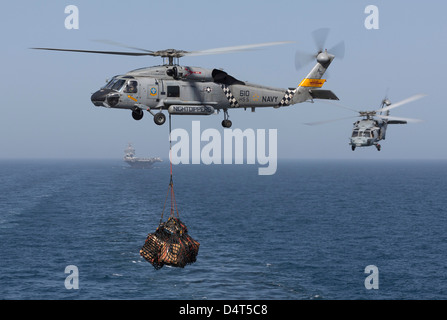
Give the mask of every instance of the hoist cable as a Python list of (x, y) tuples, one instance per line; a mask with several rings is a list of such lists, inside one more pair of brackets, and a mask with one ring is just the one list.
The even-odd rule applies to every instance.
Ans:
[(164, 213), (169, 195), (170, 195), (170, 217), (175, 217), (176, 214), (179, 219), (179, 214), (176, 203), (173, 185), (173, 181), (172, 162), (172, 146), (171, 133), (172, 129), (171, 124), (171, 114), (169, 114), (169, 146), (170, 174), (170, 179), (169, 186), (162, 213), (160, 223), (162, 222)]

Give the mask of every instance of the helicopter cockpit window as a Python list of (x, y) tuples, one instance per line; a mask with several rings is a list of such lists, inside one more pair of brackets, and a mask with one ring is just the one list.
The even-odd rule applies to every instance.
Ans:
[(359, 131), (358, 130), (354, 130), (352, 134), (352, 137), (357, 137), (359, 135)]
[(134, 80), (130, 80), (127, 84), (124, 90), (124, 92), (129, 93), (137, 93), (137, 85), (138, 85), (137, 81)]
[(125, 82), (126, 81), (122, 79), (118, 79), (114, 78), (103, 88), (119, 91), (121, 89)]
[(117, 79), (115, 77), (113, 78), (102, 88), (107, 89), (111, 89), (112, 86), (114, 86), (112, 85), (116, 83)]
[(371, 132), (370, 130), (366, 130), (360, 134), (362, 135), (360, 136), (368, 138), (373, 137), (371, 136)]
[(122, 79), (118, 79), (113, 85), (111, 88), (113, 90), (119, 91), (123, 86), (125, 82), (126, 81)]

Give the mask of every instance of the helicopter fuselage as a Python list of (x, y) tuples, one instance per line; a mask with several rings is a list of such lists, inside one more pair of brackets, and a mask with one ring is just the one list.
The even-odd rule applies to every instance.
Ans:
[[(379, 152), (382, 148), (378, 141), (385, 140), (386, 132), (388, 125), (393, 124), (406, 124), (409, 122), (418, 122), (422, 120), (397, 117), (390, 117), (390, 110), (421, 98), (425, 96), (424, 94), (418, 94), (393, 104), (386, 98), (382, 100), (381, 106), (378, 110), (364, 111), (360, 111), (339, 105), (339, 106), (357, 113), (363, 119), (354, 122), (351, 136), (349, 142), (353, 151), (358, 147), (362, 147), (375, 146)], [(341, 120), (346, 118), (337, 119), (307, 123), (309, 125), (316, 125)]]
[[(303, 80), (297, 88), (283, 89), (264, 86), (241, 81), (219, 69), (212, 69), (175, 65), (166, 65), (143, 68), (134, 70), (122, 75), (115, 76), (103, 87), (91, 96), (91, 100), (94, 105), (109, 108), (127, 109), (132, 110), (132, 115), (136, 121), (143, 117), (143, 111), (149, 111), (154, 117), (154, 122), (160, 125), (164, 123), (165, 117), (160, 111), (167, 110), (169, 114), (198, 115), (211, 115), (223, 109), (228, 119), (227, 110), (233, 108), (249, 108), (253, 111), (259, 107), (283, 107), (313, 99), (328, 99), (339, 100), (330, 90), (319, 90), (326, 80), (320, 78), (326, 69), (318, 62), (307, 78)], [(225, 127), (231, 126), (231, 122), (227, 125), (221, 124)], [(158, 122), (157, 117), (162, 117)]]
[(379, 141), (385, 139), (385, 135), (386, 131), (387, 123), (384, 121), (376, 119), (367, 118), (355, 122), (349, 144), (351, 145), (353, 150), (357, 147), (365, 147), (375, 145), (380, 151)]
[[(146, 107), (153, 109), (169, 109), (171, 105), (201, 106), (206, 105), (216, 109), (221, 109), (235, 107), (271, 107), (279, 104), (286, 90), (282, 89), (272, 88), (251, 84), (237, 80), (223, 71), (215, 69), (211, 70), (200, 68), (177, 66), (173, 67), (167, 66), (160, 66), (134, 70), (124, 75), (114, 77), (108, 84), (92, 95), (92, 101), (96, 106), (100, 106), (125, 109), (132, 109)], [(228, 97), (229, 93), (224, 90), (231, 86), (232, 99)]]

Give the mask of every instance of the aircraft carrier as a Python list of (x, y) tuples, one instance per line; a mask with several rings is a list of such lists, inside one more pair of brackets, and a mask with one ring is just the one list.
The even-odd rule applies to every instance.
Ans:
[(132, 145), (133, 144), (129, 143), (127, 148), (124, 151), (125, 155), (123, 160), (133, 168), (138, 168), (142, 169), (147, 168), (151, 168), (154, 163), (158, 162), (162, 162), (162, 159), (158, 157), (150, 158), (143, 158), (135, 157), (135, 150)]

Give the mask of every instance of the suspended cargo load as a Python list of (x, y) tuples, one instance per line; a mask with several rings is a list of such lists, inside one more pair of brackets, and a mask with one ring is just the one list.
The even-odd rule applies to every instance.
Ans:
[[(183, 268), (188, 264), (195, 263), (200, 244), (188, 235), (188, 230), (185, 224), (179, 219), (179, 215), (175, 199), (173, 184), (172, 165), (172, 161), (170, 161), (170, 182), (159, 225), (154, 233), (149, 233), (143, 246), (140, 251), (140, 255), (158, 270), (165, 265)], [(164, 211), (169, 197), (170, 199), (170, 216), (166, 222), (162, 222)], [(172, 154), (171, 141), (171, 113), (169, 116), (169, 133), (170, 151)]]
[(140, 251), (140, 255), (146, 260), (153, 265), (155, 269), (159, 269), (166, 265), (183, 268), (188, 264), (195, 263), (200, 244), (188, 235), (187, 227), (177, 218), (171, 216), (166, 222), (160, 224), (156, 231), (153, 233), (149, 233), (143, 246)]

